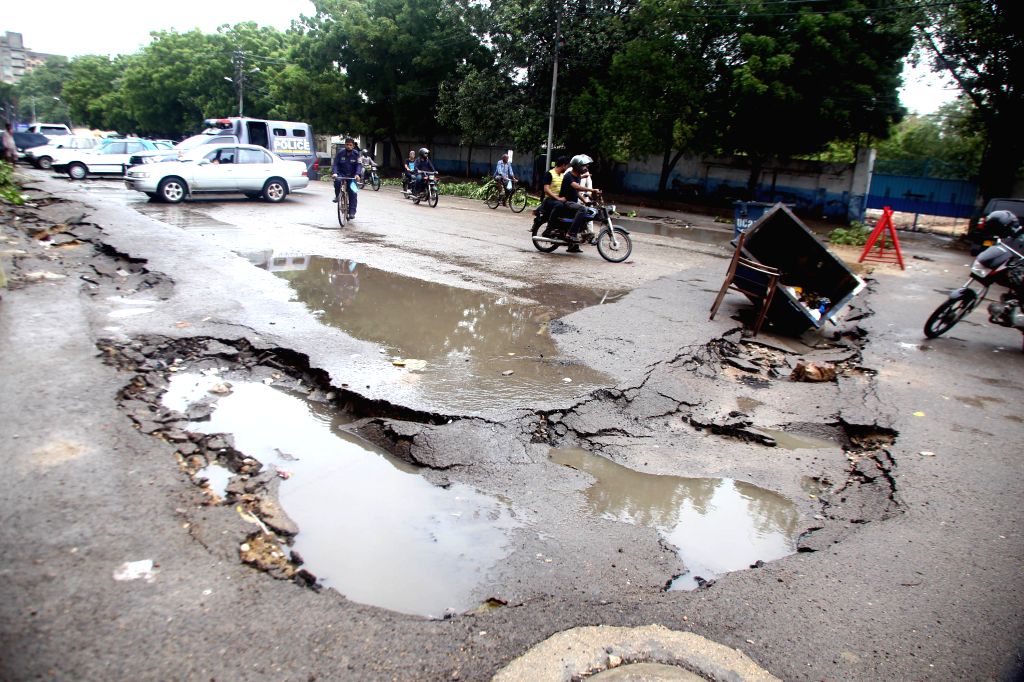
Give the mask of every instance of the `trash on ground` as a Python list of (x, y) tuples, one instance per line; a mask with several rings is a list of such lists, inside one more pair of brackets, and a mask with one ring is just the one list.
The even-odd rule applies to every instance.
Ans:
[(129, 561), (122, 564), (113, 572), (113, 579), (117, 581), (132, 581), (141, 579), (149, 583), (154, 583), (158, 570), (155, 566), (153, 560), (149, 560)]
[(790, 379), (794, 381), (816, 382), (835, 381), (836, 377), (836, 371), (833, 365), (802, 362), (798, 362), (790, 375)]

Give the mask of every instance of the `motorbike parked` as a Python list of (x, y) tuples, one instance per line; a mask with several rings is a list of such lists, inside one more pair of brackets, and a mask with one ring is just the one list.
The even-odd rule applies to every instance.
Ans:
[(425, 200), (432, 207), (436, 207), (439, 200), (439, 195), (437, 177), (437, 172), (428, 172), (418, 171), (418, 175), (421, 176), (424, 182), (424, 191), (420, 192), (416, 192), (416, 181), (414, 180), (411, 186), (402, 190), (403, 196), (408, 199), (412, 199), (416, 205)]
[[(604, 203), (603, 195), (598, 195), (594, 204), (587, 208), (587, 226), (580, 234), (582, 241), (579, 245), (595, 245), (601, 256), (609, 262), (617, 263), (625, 261), (631, 255), (632, 243), (628, 231), (613, 224), (612, 217), (616, 209), (614, 205)], [(539, 234), (540, 226), (532, 228), (533, 245), (541, 252), (551, 253), (561, 246), (570, 246), (568, 231), (573, 221), (574, 212), (561, 211), (561, 207), (556, 207), (552, 212), (543, 233)], [(594, 227), (595, 223), (603, 226), (595, 234)]]
[(1015, 328), (1024, 333), (1024, 312), (1008, 276), (1011, 268), (1024, 258), (1024, 231), (1018, 226), (1007, 239), (1000, 240), (980, 253), (972, 265), (969, 278), (964, 285), (950, 292), (947, 300), (937, 307), (925, 323), (924, 333), (927, 338), (936, 338), (947, 332), (977, 307), (986, 296), (990, 287), (997, 284), (1008, 288), (997, 301), (993, 301), (988, 307), (990, 323)]

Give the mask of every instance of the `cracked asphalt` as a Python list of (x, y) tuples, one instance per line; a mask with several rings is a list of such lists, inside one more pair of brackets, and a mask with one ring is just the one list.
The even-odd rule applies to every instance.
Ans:
[[(1022, 355), (1018, 332), (988, 325), (981, 310), (945, 337), (927, 342), (919, 331), (928, 314), (965, 276), (969, 255), (929, 236), (906, 235), (907, 272), (879, 267), (845, 322), (821, 340), (742, 336), (732, 295), (712, 323), (706, 317), (726, 264), (722, 247), (637, 233), (630, 263), (608, 265), (591, 251), (578, 258), (535, 253), (527, 240), (526, 218), (443, 196), (439, 208), (414, 207), (393, 193), (363, 194), (360, 219), (345, 233), (332, 228), (326, 189), (316, 186), (278, 206), (230, 200), (171, 206), (144, 203), (112, 181), (71, 182), (33, 171), (22, 175), (36, 208), (3, 208), (1, 258), (11, 284), (0, 300), (1, 453), (9, 475), (2, 506), (5, 598), (0, 603), (0, 677), (7, 679), (310, 679), (486, 680), (548, 636), (582, 626), (664, 626), (740, 650), (760, 668), (781, 679), (1016, 679), (1021, 669), (1022, 514), (1019, 508)], [(267, 509), (275, 486), (229, 442), (189, 434), (184, 419), (157, 406), (171, 367), (215, 362), (243, 376), (274, 379), (352, 417), (348, 428), (414, 465), (434, 484), (462, 483), (507, 499), (525, 521), (508, 554), (473, 595), (485, 607), (438, 621), (350, 602), (284, 556), (258, 551), (264, 528), (285, 542), (294, 529)], [(549, 325), (563, 355), (609, 375), (615, 384), (574, 398), (453, 410), (381, 359), (378, 346), (323, 324), (293, 298), (286, 283), (237, 254), (268, 249), (276, 253), (346, 258), (426, 280), (528, 299), (555, 284), (629, 293), (609, 303), (580, 309)], [(694, 592), (663, 590), (686, 567), (653, 529), (585, 515), (588, 474), (549, 462), (550, 447), (582, 447), (637, 471), (678, 476), (734, 478), (782, 494), (798, 505), (799, 552), (752, 570), (735, 571)], [(241, 486), (232, 504), (216, 505), (189, 477), (214, 457), (231, 464)], [(800, 358), (836, 363), (838, 380), (816, 384), (787, 380)], [(766, 429), (829, 439), (836, 448), (772, 448)], [(127, 561), (154, 560), (151, 579), (115, 580), (113, 574)], [(537, 666), (537, 679), (569, 679), (572, 673)]]

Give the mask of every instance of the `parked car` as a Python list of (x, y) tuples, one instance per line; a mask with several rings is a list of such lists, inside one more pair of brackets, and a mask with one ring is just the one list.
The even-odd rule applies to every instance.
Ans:
[(54, 153), (60, 149), (73, 149), (84, 150), (93, 149), (103, 141), (93, 135), (66, 135), (51, 138), (48, 144), (26, 150), (25, 159), (37, 168), (47, 170), (51, 168)]
[(89, 150), (75, 149), (67, 149), (55, 150), (52, 160), (52, 168), (59, 172), (65, 172), (73, 179), (80, 180), (91, 174), (123, 175), (132, 155), (141, 150), (165, 150), (170, 148), (169, 144), (135, 138), (113, 139), (108, 138), (99, 146)]
[(44, 135), (38, 133), (26, 132), (14, 132), (13, 136), (19, 160), (24, 160), (28, 150), (48, 144), (50, 140)]
[(971, 247), (971, 254), (976, 255), (995, 243), (996, 238), (1002, 238), (1009, 235), (1002, 233), (999, 225), (986, 225), (986, 217), (994, 211), (1001, 210), (1008, 210), (1024, 222), (1024, 198), (993, 198), (988, 201), (977, 224), (968, 231), (967, 239)]
[(129, 168), (125, 176), (125, 183), (128, 188), (143, 192), (153, 199), (176, 204), (199, 193), (241, 193), (251, 199), (262, 198), (270, 202), (281, 202), (290, 192), (307, 187), (309, 180), (306, 164), (301, 161), (286, 161), (257, 145), (229, 143), (203, 145), (183, 154), (182, 159), (153, 163), (146, 163)]
[(73, 133), (66, 124), (52, 123), (33, 123), (28, 128), (29, 132), (42, 134), (50, 138), (61, 136), (71, 135)]

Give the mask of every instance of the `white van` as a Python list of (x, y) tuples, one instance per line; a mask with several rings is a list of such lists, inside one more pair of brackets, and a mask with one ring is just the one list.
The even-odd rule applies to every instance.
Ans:
[(39, 133), (51, 138), (58, 136), (67, 136), (73, 134), (68, 126), (64, 124), (50, 123), (33, 123), (28, 128), (28, 132)]
[(306, 165), (310, 178), (317, 178), (319, 165), (314, 146), (313, 133), (310, 124), (299, 122), (267, 120), (244, 117), (229, 117), (204, 120), (205, 131), (181, 142), (175, 149), (187, 149), (214, 142), (234, 141), (262, 146), (286, 160), (303, 161)]

